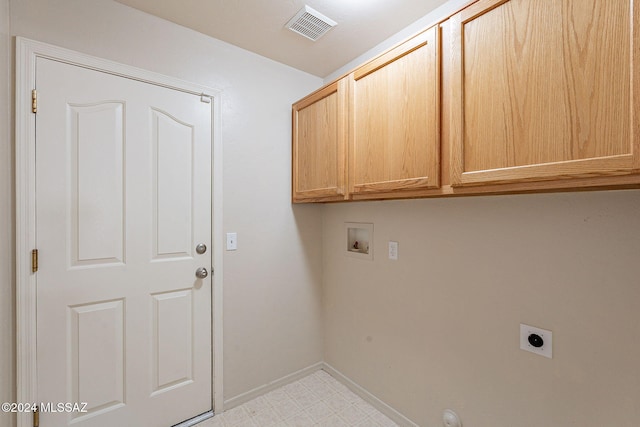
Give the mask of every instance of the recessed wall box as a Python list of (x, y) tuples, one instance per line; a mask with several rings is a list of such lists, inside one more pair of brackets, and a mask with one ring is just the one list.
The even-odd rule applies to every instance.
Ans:
[(345, 251), (346, 255), (356, 258), (371, 260), (373, 259), (373, 223), (345, 223)]

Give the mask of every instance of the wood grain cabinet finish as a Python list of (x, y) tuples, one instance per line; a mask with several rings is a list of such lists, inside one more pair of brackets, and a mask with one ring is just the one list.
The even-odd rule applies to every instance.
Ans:
[(347, 96), (347, 79), (342, 79), (319, 90), (293, 105), (292, 114), (293, 127), (292, 132), (292, 202), (336, 201), (344, 200), (346, 196), (346, 166), (347, 114), (346, 110)]
[(640, 0), (481, 0), (451, 17), (451, 84), (450, 88), (451, 180), (453, 186), (479, 185), (611, 176), (637, 173), (640, 169), (639, 121), (638, 120), (640, 86), (638, 61), (640, 57)]
[(350, 75), (349, 116), (349, 190), (351, 198), (357, 199), (359, 195), (378, 195), (383, 199), (385, 193), (437, 188), (439, 184), (439, 98), (437, 26), (415, 37), (359, 68)]

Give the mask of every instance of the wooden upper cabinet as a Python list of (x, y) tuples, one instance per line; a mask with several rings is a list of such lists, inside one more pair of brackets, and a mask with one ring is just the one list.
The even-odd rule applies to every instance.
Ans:
[(439, 187), (439, 97), (437, 28), (434, 27), (361, 67), (350, 75), (349, 166), (349, 190), (353, 198), (362, 195), (381, 194), (406, 190), (418, 190)]
[(640, 0), (481, 0), (451, 18), (451, 111), (451, 177), (453, 185), (473, 185), (629, 174), (640, 171), (640, 150), (638, 128), (640, 69), (635, 65), (640, 58)]
[(293, 139), (292, 154), (292, 202), (330, 201), (345, 200), (346, 174), (345, 170), (347, 129), (346, 125), (347, 81), (343, 79), (312, 94), (293, 105), (292, 116), (293, 127), (292, 132)]

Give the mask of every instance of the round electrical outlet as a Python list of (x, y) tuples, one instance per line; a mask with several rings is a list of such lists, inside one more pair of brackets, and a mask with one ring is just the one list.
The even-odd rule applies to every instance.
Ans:
[(537, 334), (533, 333), (528, 336), (528, 340), (529, 344), (536, 348), (540, 348), (544, 345), (544, 341), (542, 337)]

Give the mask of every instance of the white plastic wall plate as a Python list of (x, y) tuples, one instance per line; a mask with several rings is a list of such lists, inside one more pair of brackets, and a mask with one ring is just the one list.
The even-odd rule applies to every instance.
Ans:
[(234, 232), (230, 232), (226, 234), (227, 241), (226, 242), (226, 250), (229, 251), (233, 251), (237, 250), (237, 233)]
[(388, 244), (388, 259), (393, 260), (398, 260), (398, 242), (394, 241), (389, 241)]
[(552, 332), (550, 331), (524, 324), (520, 324), (520, 349), (534, 353), (548, 358), (552, 358)]

